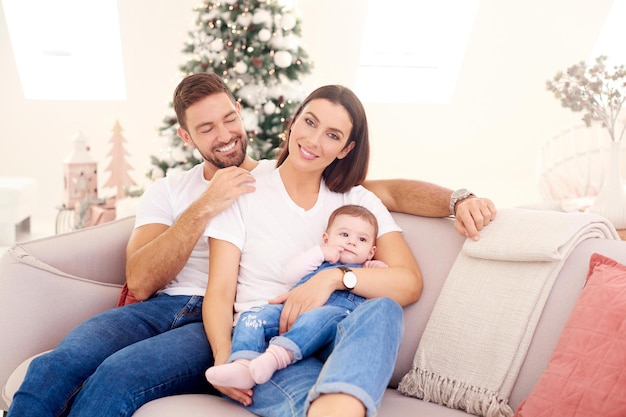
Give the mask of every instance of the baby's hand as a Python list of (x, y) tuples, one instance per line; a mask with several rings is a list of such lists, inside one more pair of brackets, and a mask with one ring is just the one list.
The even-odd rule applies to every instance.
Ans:
[(339, 246), (323, 245), (321, 248), (324, 255), (324, 260), (328, 262), (333, 264), (339, 262), (340, 256), (343, 251), (343, 248)]
[(388, 266), (387, 264), (382, 261), (378, 260), (367, 260), (363, 265), (363, 267), (368, 268), (387, 268)]

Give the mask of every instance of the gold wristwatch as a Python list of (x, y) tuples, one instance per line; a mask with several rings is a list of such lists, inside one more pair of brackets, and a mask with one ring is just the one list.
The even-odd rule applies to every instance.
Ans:
[(340, 266), (337, 268), (343, 271), (343, 283), (346, 289), (350, 290), (354, 289), (357, 283), (357, 277), (355, 273), (349, 268), (345, 266)]

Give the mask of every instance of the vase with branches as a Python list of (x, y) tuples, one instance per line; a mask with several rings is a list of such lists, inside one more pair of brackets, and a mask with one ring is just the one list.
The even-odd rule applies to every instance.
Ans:
[(624, 134), (625, 123), (618, 123), (621, 111), (626, 100), (626, 69), (623, 64), (609, 68), (606, 63), (608, 56), (600, 56), (595, 59), (595, 63), (589, 65), (583, 61), (570, 67), (565, 71), (559, 71), (546, 85), (548, 90), (554, 93), (555, 97), (560, 100), (562, 106), (576, 112), (584, 112), (582, 119), (588, 127), (594, 122), (600, 122), (607, 130), (612, 141), (620, 142)]
[(626, 197), (621, 180), (620, 159), (620, 146), (626, 127), (621, 114), (626, 98), (626, 68), (622, 65), (615, 65), (610, 68), (607, 64), (607, 56), (601, 55), (596, 58), (594, 62), (589, 64), (583, 61), (571, 66), (564, 71), (560, 71), (551, 79), (547, 81), (546, 86), (560, 101), (562, 106), (576, 112), (583, 112), (582, 119), (587, 126), (591, 126), (594, 122), (598, 122), (607, 130), (611, 145), (608, 169), (602, 186), (590, 210), (604, 216), (610, 220), (617, 229), (626, 229)]

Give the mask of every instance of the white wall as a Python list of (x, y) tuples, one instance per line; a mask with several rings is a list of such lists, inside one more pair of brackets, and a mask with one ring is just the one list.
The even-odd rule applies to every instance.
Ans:
[[(612, 0), (533, 0), (523, 1), (482, 0), (453, 101), (450, 105), (366, 105), (372, 133), (373, 153), (370, 178), (410, 177), (435, 182), (453, 188), (466, 187), (491, 198), (501, 207), (534, 203), (540, 200), (535, 181), (535, 159), (545, 137), (579, 122), (579, 116), (562, 107), (545, 88), (545, 82), (557, 71), (588, 57)], [(23, 99), (3, 14), (0, 8), (0, 132), (0, 175), (22, 175), (34, 177), (38, 182), (40, 211), (51, 212), (60, 204), (62, 185), (62, 161), (71, 150), (70, 138), (80, 129), (89, 139), (94, 157), (100, 162), (101, 172), (106, 167), (111, 129), (116, 119), (121, 121), (136, 181), (146, 183), (144, 172), (150, 167), (149, 155), (158, 153), (157, 127), (168, 110), (168, 103), (177, 81), (178, 66), (186, 60), (180, 52), (193, 24), (195, 1), (134, 0), (118, 2), (120, 14), (128, 97), (124, 102), (66, 102), (28, 101)], [(329, 83), (340, 83), (352, 87), (359, 53), (359, 41), (366, 10), (364, 0), (299, 0), (304, 27), (304, 46), (314, 61), (314, 72), (310, 81), (311, 87)], [(393, 30), (387, 22), (381, 22), (381, 30)], [(100, 173), (101, 185), (108, 175)]]

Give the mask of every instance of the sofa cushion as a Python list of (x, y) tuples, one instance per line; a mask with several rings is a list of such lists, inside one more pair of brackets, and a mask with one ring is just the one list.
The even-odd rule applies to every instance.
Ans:
[(623, 394), (626, 390), (626, 266), (595, 252), (591, 258), (587, 281), (558, 341), (547, 368), (530, 394), (520, 405), (516, 412), (515, 417), (612, 416), (626, 416), (626, 398)]
[(19, 388), (26, 374), (28, 368), (33, 360), (37, 357), (47, 353), (47, 351), (31, 357), (22, 362), (13, 372), (9, 377), (6, 384), (3, 388), (2, 393), (2, 398), (4, 402), (8, 405), (12, 404), (13, 397), (15, 393)]

